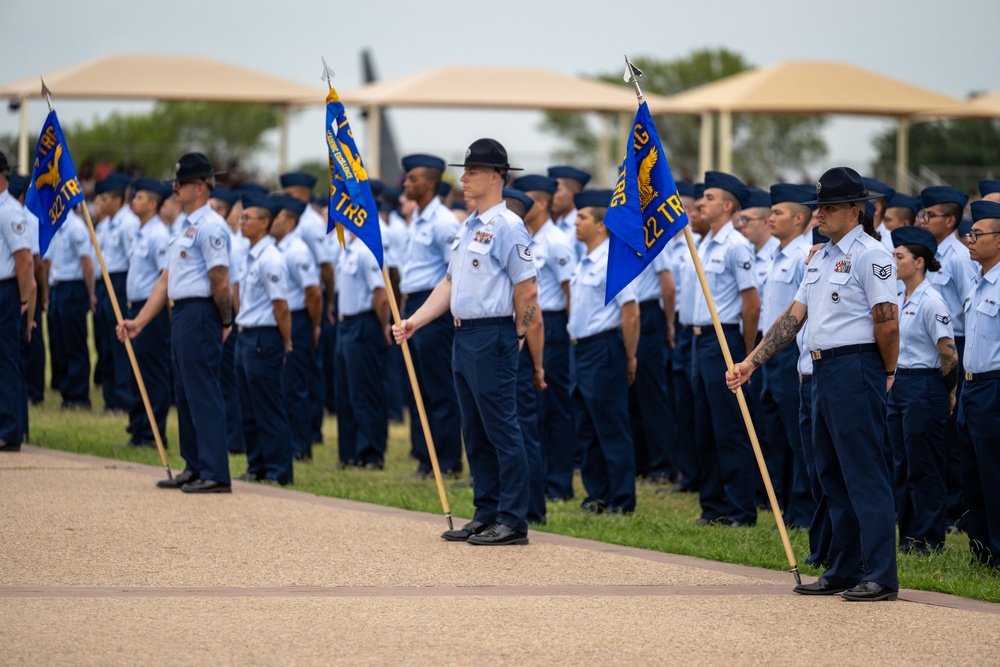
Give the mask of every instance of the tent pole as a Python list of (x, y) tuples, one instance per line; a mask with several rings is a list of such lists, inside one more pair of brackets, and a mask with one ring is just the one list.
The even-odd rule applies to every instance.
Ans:
[(713, 141), (714, 129), (713, 114), (710, 112), (705, 112), (701, 114), (699, 145), (698, 175), (695, 180), (701, 180), (705, 172), (713, 169), (713, 154), (714, 150)]
[(896, 190), (908, 195), (910, 190), (908, 174), (908, 138), (910, 126), (910, 121), (906, 118), (900, 117), (898, 121), (896, 157)]
[(368, 125), (367, 129), (369, 148), (370, 153), (366, 163), (366, 168), (369, 178), (373, 177), (377, 178), (381, 176), (380, 171), (380, 161), (381, 107), (377, 105), (370, 105), (368, 111)]
[(20, 97), (19, 135), (18, 146), (18, 173), (25, 176), (29, 174), (28, 153), (28, 97)]
[(719, 170), (728, 173), (732, 173), (732, 116), (730, 110), (721, 110), (719, 118)]
[(279, 148), (279, 173), (285, 173), (288, 171), (289, 131), (289, 105), (281, 105), (279, 112), (280, 133)]
[(609, 179), (609, 167), (611, 163), (611, 148), (612, 118), (610, 112), (599, 113), (601, 119), (602, 129), (599, 139), (598, 154), (598, 175), (597, 180), (599, 187), (605, 188), (611, 186)]

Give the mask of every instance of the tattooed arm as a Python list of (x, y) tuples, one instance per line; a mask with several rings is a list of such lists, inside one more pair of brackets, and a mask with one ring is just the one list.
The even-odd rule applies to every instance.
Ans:
[(531, 324), (538, 310), (537, 294), (538, 292), (537, 277), (533, 276), (514, 285), (513, 303), (515, 328), (518, 336), (522, 338), (527, 334)]
[(745, 360), (734, 365), (733, 369), (726, 373), (727, 386), (735, 392), (736, 388), (748, 381), (752, 372), (765, 363), (788, 344), (793, 341), (806, 320), (808, 312), (805, 305), (797, 301), (795, 300), (767, 331), (759, 345), (749, 354)]
[[(891, 302), (884, 302), (875, 305), (871, 310), (874, 323), (874, 335), (886, 372), (895, 371), (897, 365), (899, 346), (898, 305)], [(891, 388), (894, 378), (887, 376), (887, 391)]]
[(956, 391), (958, 376), (958, 354), (954, 339), (945, 337), (938, 340), (937, 347), (940, 356), (941, 364), (941, 370), (944, 377), (945, 385), (949, 393), (949, 417), (953, 413), (956, 403)]

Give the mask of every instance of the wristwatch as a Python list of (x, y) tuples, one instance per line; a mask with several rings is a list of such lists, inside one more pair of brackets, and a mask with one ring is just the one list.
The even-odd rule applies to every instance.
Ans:
[(892, 369), (894, 370), (889, 370), (885, 371), (885, 374), (887, 378), (894, 377), (896, 373), (896, 369)]

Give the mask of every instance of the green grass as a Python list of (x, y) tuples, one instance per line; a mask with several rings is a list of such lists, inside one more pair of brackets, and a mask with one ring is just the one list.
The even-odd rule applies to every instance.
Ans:
[[(637, 512), (629, 516), (597, 516), (580, 512), (576, 503), (585, 496), (578, 475), (575, 483), (578, 501), (548, 505), (548, 525), (532, 529), (629, 546), (784, 571), (789, 567), (771, 513), (761, 511), (756, 528), (697, 527), (693, 523), (700, 513), (695, 494), (655, 494), (654, 486), (639, 483)], [(434, 481), (409, 479), (417, 465), (409, 456), (408, 426), (391, 425), (385, 471), (336, 470), (336, 421), (328, 416), (324, 426), (326, 444), (314, 447), (314, 461), (295, 464), (295, 489), (311, 493), (439, 514), (442, 510)], [(156, 450), (126, 448), (125, 417), (100, 414), (102, 403), (99, 388), (93, 388), (94, 413), (59, 411), (60, 396), (50, 391), (43, 405), (31, 408), (31, 443), (43, 447), (161, 466)], [(902, 587), (942, 592), (1000, 603), (1000, 580), (984, 568), (970, 567), (967, 537), (963, 535), (951, 535), (943, 552), (927, 557), (899, 555), (899, 574)], [(471, 489), (453, 489), (451, 480), (445, 482), (451, 510), (455, 517), (472, 517), (473, 509)], [(808, 553), (808, 537), (803, 531), (792, 531), (789, 536), (802, 574), (819, 575), (819, 570), (800, 564)], [(184, 468), (178, 453), (176, 415), (172, 410), (168, 423), (169, 461), (174, 472)], [(245, 458), (232, 455), (229, 466), (234, 476), (245, 471)]]

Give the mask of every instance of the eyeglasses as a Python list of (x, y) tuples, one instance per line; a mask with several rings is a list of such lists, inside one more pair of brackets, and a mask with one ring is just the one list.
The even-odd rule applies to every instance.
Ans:
[(767, 220), (769, 216), (757, 216), (753, 217), (741, 216), (734, 221), (739, 226), (744, 226), (748, 224), (752, 221), (759, 220)]
[(940, 213), (932, 213), (924, 212), (919, 215), (917, 219), (923, 221), (928, 221), (935, 218), (942, 217), (948, 217), (948, 214)]
[(996, 231), (986, 232), (981, 232), (976, 230), (972, 230), (967, 234), (962, 237), (970, 242), (975, 242), (979, 237), (989, 235), (1000, 234), (1000, 232)]

